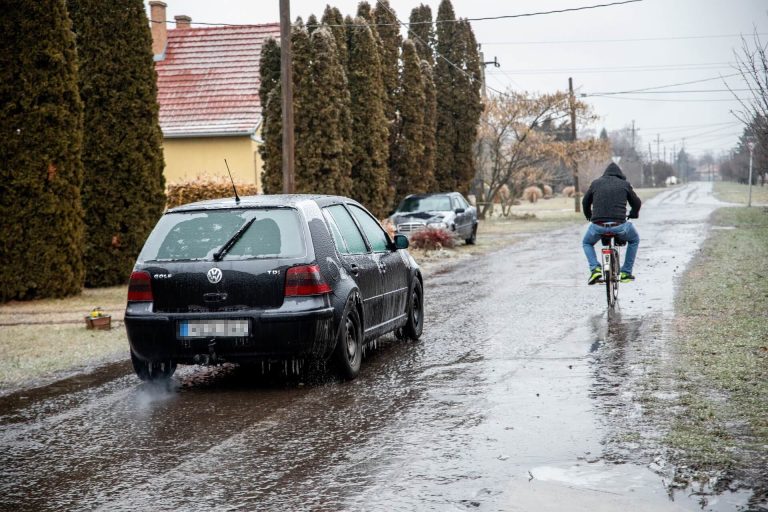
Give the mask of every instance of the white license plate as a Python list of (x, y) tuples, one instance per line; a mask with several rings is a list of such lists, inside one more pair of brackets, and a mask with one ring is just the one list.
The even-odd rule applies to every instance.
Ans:
[(196, 338), (219, 337), (247, 337), (249, 334), (249, 320), (181, 320), (178, 325), (178, 334), (179, 338)]

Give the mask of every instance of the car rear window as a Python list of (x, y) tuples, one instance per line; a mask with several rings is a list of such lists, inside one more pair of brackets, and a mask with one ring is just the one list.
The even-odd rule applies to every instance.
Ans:
[(213, 260), (213, 255), (218, 251), (247, 223), (253, 218), (252, 223), (222, 259), (227, 260), (262, 258), (283, 258), (304, 256), (305, 252), (304, 238), (298, 213), (294, 209), (285, 208), (281, 209), (235, 209), (168, 213), (162, 217), (149, 236), (139, 257), (138, 261)]

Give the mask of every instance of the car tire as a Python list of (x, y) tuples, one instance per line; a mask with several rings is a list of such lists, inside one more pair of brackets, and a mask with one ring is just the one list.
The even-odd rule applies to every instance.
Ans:
[(414, 284), (410, 300), (408, 312), (408, 320), (402, 331), (405, 337), (412, 340), (418, 340), (423, 332), (424, 315), (423, 302), (423, 290), (420, 281), (414, 277)]
[(169, 360), (167, 361), (154, 362), (141, 359), (131, 350), (130, 352), (132, 365), (136, 374), (140, 380), (147, 382), (166, 380), (170, 379), (176, 370), (177, 366), (175, 362)]
[(476, 242), (477, 232), (478, 225), (476, 224), (474, 225), (473, 225), (470, 237), (467, 239), (465, 241), (467, 245), (475, 245)]
[(363, 336), (362, 323), (353, 298), (351, 296), (347, 301), (344, 311), (341, 317), (334, 356), (339, 375), (346, 380), (351, 380), (357, 377), (360, 370), (362, 358)]

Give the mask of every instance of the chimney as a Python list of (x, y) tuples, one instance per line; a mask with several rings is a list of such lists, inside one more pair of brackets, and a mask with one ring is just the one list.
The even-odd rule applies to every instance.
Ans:
[(184, 15), (175, 15), (176, 29), (187, 29), (191, 28), (191, 17)]
[(153, 54), (157, 56), (164, 54), (167, 41), (166, 10), (167, 4), (159, 0), (150, 0), (150, 17), (152, 38), (153, 42), (152, 46)]

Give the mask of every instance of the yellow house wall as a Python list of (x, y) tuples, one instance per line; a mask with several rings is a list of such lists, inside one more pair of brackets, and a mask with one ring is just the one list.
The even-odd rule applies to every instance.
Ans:
[(222, 177), (228, 177), (224, 159), (226, 159), (235, 181), (246, 183), (255, 183), (261, 193), (261, 171), (263, 167), (261, 159), (258, 153), (258, 143), (254, 141), (248, 136), (236, 137), (178, 138), (166, 138), (163, 143), (165, 166), (164, 175), (167, 183), (190, 180), (199, 176)]

